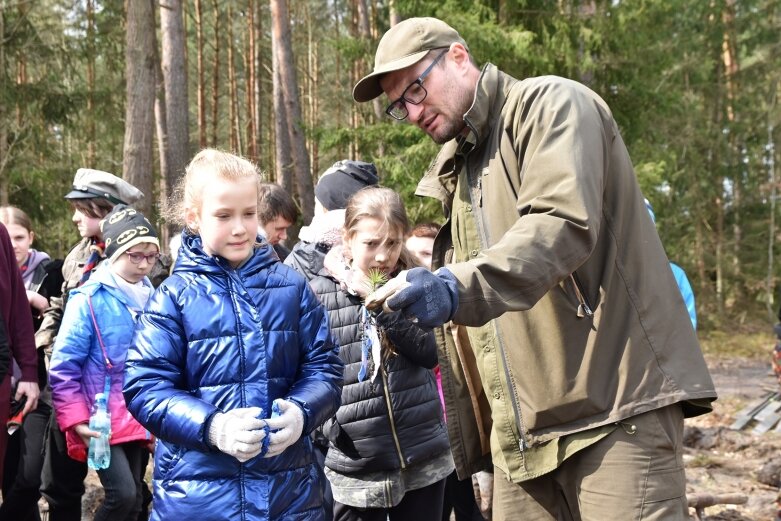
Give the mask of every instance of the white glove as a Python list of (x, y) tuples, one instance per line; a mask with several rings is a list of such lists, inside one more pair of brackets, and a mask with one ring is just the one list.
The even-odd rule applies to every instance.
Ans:
[(494, 473), (482, 471), (472, 475), (472, 481), (475, 498), (481, 513), (486, 520), (491, 520), (492, 516), (493, 482)]
[(271, 432), (269, 436), (268, 452), (263, 457), (273, 457), (279, 455), (287, 448), (293, 444), (301, 437), (304, 424), (304, 414), (300, 407), (296, 404), (288, 400), (279, 399), (274, 401), (279, 410), (279, 416), (273, 416), (266, 421)]
[(262, 409), (257, 407), (241, 408), (231, 410), (226, 413), (216, 413), (211, 422), (209, 430), (209, 442), (224, 453), (233, 456), (242, 463), (258, 455), (262, 449), (262, 441), (267, 433), (265, 421), (258, 418), (262, 413)]

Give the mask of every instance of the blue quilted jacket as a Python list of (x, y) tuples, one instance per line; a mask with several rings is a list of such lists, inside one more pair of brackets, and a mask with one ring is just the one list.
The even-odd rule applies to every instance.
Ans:
[[(205, 254), (199, 237), (184, 234), (182, 247), (173, 274), (157, 289), (139, 320), (133, 345), (128, 353), (124, 393), (130, 412), (158, 438), (153, 479), (153, 520), (324, 520), (322, 501), (323, 474), (315, 464), (309, 433), (339, 408), (343, 368), (329, 330), (325, 312), (303, 277), (281, 263), (265, 241), (245, 264), (234, 270), (223, 258)], [(305, 415), (304, 435), (277, 458), (256, 457), (243, 464), (209, 445), (207, 427), (213, 414), (243, 407), (261, 406), (267, 416), (274, 398), (289, 398), (301, 407)]]

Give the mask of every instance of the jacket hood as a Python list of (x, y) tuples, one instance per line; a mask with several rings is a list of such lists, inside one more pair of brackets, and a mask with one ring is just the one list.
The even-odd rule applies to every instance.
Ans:
[[(186, 230), (182, 232), (182, 243), (173, 272), (190, 272), (220, 274), (233, 269), (225, 259), (217, 255), (212, 255), (205, 252), (200, 235), (189, 234)], [(258, 234), (253, 253), (250, 257), (239, 269), (244, 272), (253, 273), (268, 267), (279, 260), (272, 247), (262, 236)]]
[(38, 265), (45, 261), (50, 259), (50, 257), (47, 253), (39, 251), (34, 249), (30, 249), (28, 253), (29, 260), (28, 258), (27, 268), (23, 275), (25, 282), (32, 278), (32, 274), (33, 274)]
[[(103, 287), (116, 298), (129, 308), (135, 308), (137, 305), (130, 296), (127, 295), (117, 284), (115, 279), (116, 275), (110, 269), (110, 261), (103, 261), (93, 273), (90, 278), (84, 285), (74, 289), (73, 293), (81, 293), (90, 296), (94, 295), (99, 288)], [(154, 290), (154, 289), (148, 277), (144, 277), (141, 282), (146, 286)]]

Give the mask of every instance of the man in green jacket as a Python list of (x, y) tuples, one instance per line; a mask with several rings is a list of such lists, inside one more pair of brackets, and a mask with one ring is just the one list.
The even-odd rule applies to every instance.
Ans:
[[(682, 440), (683, 418), (709, 412), (715, 390), (662, 246), (645, 206), (628, 153), (609, 108), (599, 96), (579, 83), (552, 76), (516, 80), (489, 64), (478, 69), (460, 35), (442, 20), (417, 17), (397, 24), (384, 35), (376, 51), (374, 71), (356, 84), (352, 97), (361, 103), (386, 94), (388, 116), (416, 124), (443, 148), (421, 181), (416, 193), (441, 200), (447, 220), (435, 242), (434, 273), (418, 268), (402, 273), (370, 298), (366, 305), (400, 309), (430, 328), (452, 321), (467, 333), (441, 345), (441, 363), (451, 445), (460, 477), (476, 472), (487, 460), (476, 437), (488, 416), (491, 458), (494, 466), (494, 519), (554, 520), (563, 519), (603, 520), (608, 519), (687, 520)], [(479, 374), (479, 386), (469, 379)], [(478, 410), (484, 402), (490, 412)]]

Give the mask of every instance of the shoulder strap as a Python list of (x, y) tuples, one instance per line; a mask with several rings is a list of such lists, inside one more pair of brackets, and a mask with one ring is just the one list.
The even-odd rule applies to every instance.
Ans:
[(97, 323), (92, 302), (91, 296), (88, 296), (88, 300), (90, 311), (91, 317), (94, 325), (98, 340), (99, 344), (101, 348), (105, 363), (107, 368), (110, 369), (113, 367), (107, 353), (98, 324)]

